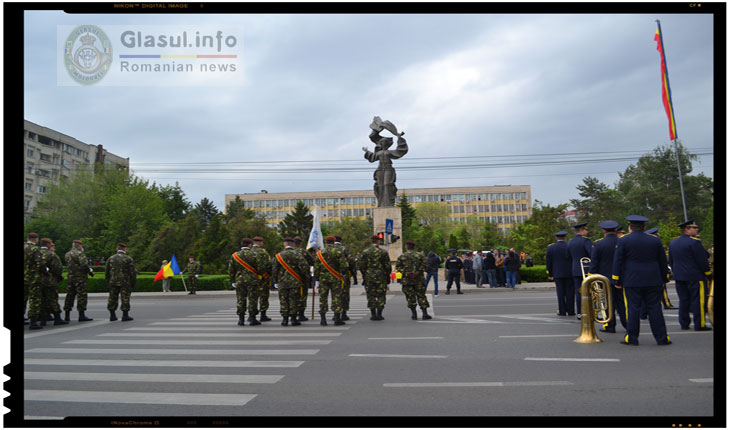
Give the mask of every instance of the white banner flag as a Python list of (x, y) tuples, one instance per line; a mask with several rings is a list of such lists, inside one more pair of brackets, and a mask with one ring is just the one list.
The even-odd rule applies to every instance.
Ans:
[(316, 248), (322, 249), (324, 247), (321, 229), (320, 224), (320, 220), (318, 207), (315, 205), (312, 212), (313, 216), (313, 225), (312, 229), (310, 233), (308, 242), (307, 249)]

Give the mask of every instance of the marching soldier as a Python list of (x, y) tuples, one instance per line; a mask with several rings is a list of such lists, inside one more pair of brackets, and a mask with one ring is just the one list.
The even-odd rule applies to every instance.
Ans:
[(42, 282), (41, 293), (41, 320), (40, 325), (43, 326), (50, 320), (50, 315), (54, 314), (54, 325), (63, 325), (68, 323), (61, 318), (61, 310), (58, 301), (58, 283), (63, 279), (62, 272), (63, 268), (60, 259), (55, 253), (55, 247), (51, 239), (45, 238), (41, 240), (41, 251), (43, 254), (43, 265), (47, 267), (47, 271), (41, 278)]
[(314, 261), (314, 270), (315, 286), (319, 288), (319, 297), (320, 303), (319, 310), (321, 318), (320, 325), (327, 326), (326, 313), (328, 310), (328, 295), (331, 295), (331, 305), (334, 315), (334, 325), (341, 325), (346, 324), (341, 317), (343, 312), (342, 297), (344, 293), (344, 285), (347, 274), (348, 266), (347, 260), (341, 248), (334, 246), (336, 238), (332, 235), (325, 237), (325, 248), (317, 251)]
[(278, 285), (280, 306), (280, 310), (283, 320), (281, 325), (287, 326), (290, 318), (293, 326), (302, 325), (297, 319), (299, 308), (299, 302), (309, 267), (306, 260), (294, 250), (294, 240), (288, 237), (284, 239), (284, 250), (276, 254), (274, 260), (272, 267), (272, 278), (274, 283)]
[(255, 256), (257, 270), (262, 277), (258, 282), (258, 290), (256, 294), (257, 308), (260, 313), (260, 322), (272, 321), (266, 314), (269, 307), (270, 287), (271, 282), (270, 275), (272, 264), (272, 260), (270, 256), (263, 246), (265, 240), (261, 237), (257, 236), (252, 239), (254, 243), (252, 249)]
[(188, 282), (190, 285), (190, 290), (189, 295), (196, 295), (197, 281), (198, 275), (202, 272), (202, 268), (199, 262), (195, 261), (194, 257), (190, 256), (188, 266), (187, 264), (185, 271), (188, 275)]
[(67, 287), (67, 293), (64, 303), (65, 321), (69, 321), (75, 298), (77, 298), (77, 309), (79, 313), (78, 322), (89, 321), (94, 319), (85, 316), (88, 302), (88, 276), (95, 276), (92, 270), (88, 265), (88, 260), (85, 255), (81, 240), (73, 240), (72, 249), (67, 252), (64, 257), (67, 267), (68, 274)]
[[(599, 225), (603, 231), (603, 238), (596, 241), (593, 244), (590, 258), (591, 262), (589, 270), (589, 274), (601, 274), (610, 280), (612, 275), (613, 259), (618, 239), (616, 232), (618, 225), (616, 221), (610, 220), (599, 222)], [(624, 304), (623, 290), (617, 289), (611, 280), (611, 290), (614, 312), (618, 313), (620, 321), (625, 330), (627, 326), (626, 319), (626, 312)], [(615, 333), (616, 320), (615, 315), (609, 322), (604, 324), (600, 331), (604, 332)]]
[(307, 303), (308, 290), (312, 283), (311, 268), (314, 264), (314, 260), (311, 254), (301, 247), (302, 241), (301, 237), (296, 236), (293, 238), (295, 245), (294, 250), (307, 261), (308, 267), (310, 268), (307, 272), (306, 280), (303, 283), (302, 294), (299, 301), (298, 321), (307, 321), (309, 320), (305, 315)]
[(679, 225), (682, 230), (682, 235), (672, 240), (669, 245), (669, 263), (673, 270), (676, 289), (679, 297), (679, 309), (678, 313), (681, 330), (689, 330), (690, 322), (689, 312), (691, 312), (695, 331), (707, 331), (713, 328), (706, 326), (707, 300), (707, 278), (712, 275), (708, 259), (710, 254), (705, 250), (697, 236), (699, 229), (693, 218)]
[(638, 340), (640, 325), (640, 314), (642, 300), (647, 303), (649, 321), (652, 333), (658, 345), (668, 345), (672, 343), (667, 333), (660, 302), (662, 284), (668, 280), (668, 271), (666, 258), (661, 241), (657, 238), (644, 233), (644, 227), (648, 219), (638, 215), (631, 215), (625, 218), (629, 223), (630, 234), (618, 239), (612, 269), (613, 273), (612, 278), (617, 288), (623, 288), (627, 304), (627, 332), (621, 343), (627, 345), (639, 345)]
[(118, 243), (116, 253), (107, 259), (105, 270), (105, 275), (107, 287), (109, 291), (108, 303), (107, 308), (110, 313), (110, 321), (116, 321), (117, 317), (115, 312), (118, 305), (119, 298), (121, 295), (121, 309), (123, 313), (122, 321), (130, 321), (134, 319), (129, 314), (131, 293), (136, 284), (136, 271), (133, 260), (130, 256), (126, 254), (126, 245), (123, 243)]
[(379, 247), (379, 239), (376, 234), (371, 237), (372, 246), (368, 248), (360, 254), (359, 261), (359, 266), (363, 274), (363, 284), (367, 295), (368, 307), (371, 312), (370, 320), (383, 320), (382, 312), (385, 304), (386, 296), (386, 290), (389, 283), (389, 276), (391, 272), (391, 266), (388, 253)]
[[(421, 253), (415, 251), (415, 242), (409, 239), (406, 243), (406, 252), (399, 257), (396, 263), (396, 272), (402, 273), (402, 289), (407, 299), (408, 306), (411, 310), (412, 314), (411, 318), (417, 321), (416, 303), (421, 307), (423, 321), (432, 318), (427, 311), (429, 304), (425, 294), (425, 284), (424, 273), (427, 269), (427, 264), (425, 256)], [(458, 259), (454, 254), (452, 257)]]
[(45, 270), (42, 266), (42, 257), (38, 243), (39, 238), (37, 233), (32, 232), (27, 235), (27, 240), (24, 245), (24, 301), (25, 305), (28, 309), (28, 316), (30, 325), (29, 329), (41, 329), (37, 322), (39, 314), (41, 302), (40, 282), (41, 270)]
[(557, 315), (562, 316), (570, 315), (571, 316), (575, 315), (574, 298), (574, 288), (572, 284), (572, 267), (571, 260), (565, 240), (567, 232), (561, 231), (554, 234), (556, 242), (548, 246), (546, 252), (546, 269), (549, 280), (554, 281), (556, 285), (556, 290), (558, 302), (558, 308)]
[(342, 237), (335, 235), (335, 242), (334, 246), (341, 248), (348, 263), (347, 268), (344, 286), (344, 290), (342, 296), (342, 300), (343, 310), (341, 318), (344, 322), (350, 319), (347, 315), (347, 311), (349, 310), (350, 296), (351, 280), (352, 268), (354, 267), (355, 263), (354, 259), (350, 253), (349, 249), (344, 245), (342, 243)]
[[(663, 290), (662, 303), (665, 310), (676, 309), (671, 303), (668, 294), (666, 284), (665, 282), (663, 285)], [(646, 233), (658, 238), (659, 238), (658, 232), (658, 228), (654, 227), (646, 231)], [(668, 259), (668, 249), (665, 248), (665, 253)], [(644, 309), (642, 309), (642, 316), (646, 315), (645, 314)]]
[(447, 251), (451, 254), (447, 259), (444, 264), (445, 271), (447, 272), (447, 277), (446, 294), (450, 294), (451, 285), (455, 281), (457, 290), (457, 294), (464, 294), (461, 292), (460, 279), (460, 274), (463, 267), (463, 262), (456, 255), (456, 249), (450, 249)]
[(247, 303), (248, 298), (249, 322), (251, 326), (259, 325), (261, 324), (256, 318), (258, 311), (256, 307), (258, 303), (256, 299), (259, 287), (259, 282), (262, 278), (259, 272), (259, 268), (253, 252), (250, 247), (253, 245), (253, 240), (249, 238), (244, 238), (241, 242), (242, 247), (240, 251), (233, 253), (228, 265), (228, 271), (229, 277), (236, 291), (237, 303), (237, 314), (239, 318), (238, 325), (244, 326)]
[(588, 237), (588, 232), (587, 223), (582, 223), (574, 226), (576, 234), (568, 243), (568, 249), (572, 262), (572, 273), (574, 290), (574, 294), (578, 319), (581, 319), (581, 298), (580, 289), (583, 279), (580, 258), (590, 258), (592, 243)]

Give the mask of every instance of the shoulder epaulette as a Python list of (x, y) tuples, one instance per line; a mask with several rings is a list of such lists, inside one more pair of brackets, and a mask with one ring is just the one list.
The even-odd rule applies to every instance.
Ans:
[(602, 238), (596, 240), (592, 243), (596, 243), (604, 239)]
[(700, 241), (702, 240), (696, 237), (690, 236), (689, 236), (690, 238), (698, 241)]

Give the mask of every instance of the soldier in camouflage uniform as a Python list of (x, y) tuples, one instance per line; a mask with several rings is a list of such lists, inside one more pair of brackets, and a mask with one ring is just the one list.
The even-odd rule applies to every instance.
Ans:
[(77, 308), (80, 322), (94, 320), (85, 316), (88, 300), (88, 276), (94, 276), (93, 272), (88, 265), (88, 260), (85, 256), (81, 240), (73, 240), (72, 249), (65, 254), (65, 259), (68, 273), (67, 288), (67, 292), (64, 304), (65, 317), (65, 321), (70, 321), (70, 312), (73, 308), (74, 300), (78, 295), (77, 304)]
[(331, 294), (331, 303), (334, 314), (334, 325), (341, 325), (346, 323), (340, 318), (343, 312), (342, 297), (344, 293), (344, 280), (347, 276), (348, 263), (341, 248), (334, 246), (335, 240), (335, 236), (327, 236), (325, 239), (325, 249), (318, 251), (314, 259), (314, 271), (315, 285), (319, 288), (321, 325), (327, 326), (326, 318), (328, 294)]
[(237, 313), (239, 318), (238, 325), (244, 326), (247, 301), (248, 298), (249, 322), (251, 326), (262, 324), (255, 318), (258, 313), (257, 306), (257, 295), (260, 281), (262, 277), (253, 252), (251, 249), (254, 241), (249, 238), (245, 238), (241, 240), (242, 249), (231, 256), (228, 267), (228, 271), (229, 277), (236, 291), (237, 301)]
[[(271, 318), (266, 315), (269, 305), (269, 301), (271, 281), (270, 276), (272, 264), (272, 260), (269, 254), (263, 247), (264, 239), (259, 236), (253, 238), (254, 244), (252, 250), (255, 256), (257, 269), (262, 277), (258, 282), (258, 288), (255, 292), (255, 298), (257, 305), (257, 309), (261, 312), (260, 321), (262, 322), (271, 321)], [(249, 300), (255, 299), (249, 295)]]
[(424, 320), (433, 318), (427, 312), (429, 304), (425, 295), (425, 287), (424, 272), (427, 271), (427, 264), (426, 259), (422, 254), (415, 251), (415, 243), (410, 240), (406, 242), (406, 252), (397, 259), (396, 266), (396, 272), (402, 273), (402, 289), (407, 298), (408, 306), (411, 310), (412, 314), (412, 319), (418, 319), (415, 307), (417, 303), (421, 307)]
[[(41, 320), (40, 325), (44, 326), (47, 321), (53, 320), (55, 325), (69, 324), (61, 318), (61, 309), (58, 303), (58, 283), (63, 280), (62, 272), (63, 267), (59, 257), (55, 253), (55, 248), (51, 239), (41, 239), (41, 250), (43, 254), (43, 264), (49, 269), (41, 278), (42, 282), (41, 291)], [(54, 315), (54, 319), (49, 318), (52, 313)]]
[(350, 320), (346, 313), (349, 309), (351, 282), (351, 276), (355, 266), (355, 261), (348, 248), (342, 244), (342, 238), (339, 236), (335, 236), (335, 246), (341, 249), (347, 261), (347, 266), (344, 273), (346, 274), (344, 281), (344, 290), (341, 298), (342, 302), (343, 310), (341, 318), (344, 321)]
[(298, 236), (293, 238), (295, 245), (294, 250), (306, 260), (309, 268), (310, 268), (307, 272), (307, 276), (303, 286), (303, 293), (300, 298), (299, 305), (298, 321), (306, 321), (310, 320), (305, 315), (307, 304), (308, 290), (311, 286), (312, 282), (311, 268), (314, 264), (314, 260), (311, 254), (301, 246), (303, 240)]
[(302, 325), (297, 319), (299, 308), (299, 302), (303, 288), (303, 282), (306, 281), (309, 268), (308, 264), (305, 258), (296, 252), (294, 248), (294, 240), (288, 237), (284, 239), (285, 249), (275, 256), (272, 266), (272, 275), (273, 281), (278, 287), (280, 306), (280, 312), (283, 318), (281, 325), (287, 326), (290, 318), (293, 326)]
[(121, 309), (123, 313), (122, 321), (129, 321), (134, 319), (129, 316), (131, 291), (136, 285), (136, 271), (133, 259), (126, 254), (126, 245), (122, 243), (117, 243), (117, 253), (107, 259), (105, 271), (106, 283), (109, 290), (108, 306), (107, 307), (110, 313), (110, 321), (116, 321), (117, 317), (115, 313), (118, 303), (119, 298), (121, 295)]
[(190, 288), (189, 295), (196, 295), (197, 281), (198, 276), (202, 271), (200, 263), (194, 260), (194, 257), (190, 256), (188, 266), (187, 264), (185, 271), (188, 275), (188, 283), (190, 284)]
[(41, 328), (37, 321), (40, 313), (41, 299), (41, 275), (46, 272), (46, 267), (42, 265), (43, 261), (42, 254), (38, 245), (38, 233), (29, 233), (27, 237), (27, 241), (24, 245), (24, 295), (25, 302), (28, 302), (28, 316), (30, 323), (29, 329), (35, 330)]
[(368, 303), (368, 307), (371, 312), (370, 320), (383, 320), (382, 312), (385, 304), (387, 288), (391, 271), (391, 266), (388, 253), (379, 247), (379, 237), (373, 234), (371, 241), (373, 245), (362, 252), (359, 257), (359, 267), (363, 275), (363, 283), (366, 292)]

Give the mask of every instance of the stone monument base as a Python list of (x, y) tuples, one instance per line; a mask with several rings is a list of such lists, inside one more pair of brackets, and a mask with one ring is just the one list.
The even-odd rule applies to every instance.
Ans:
[(390, 207), (386, 208), (373, 208), (373, 225), (374, 229), (373, 234), (380, 232), (385, 232), (387, 218), (393, 220), (393, 233), (401, 238), (395, 244), (387, 244), (390, 238), (386, 234), (386, 245), (381, 246), (388, 251), (391, 264), (395, 264), (396, 260), (403, 254), (402, 223), (401, 207)]

